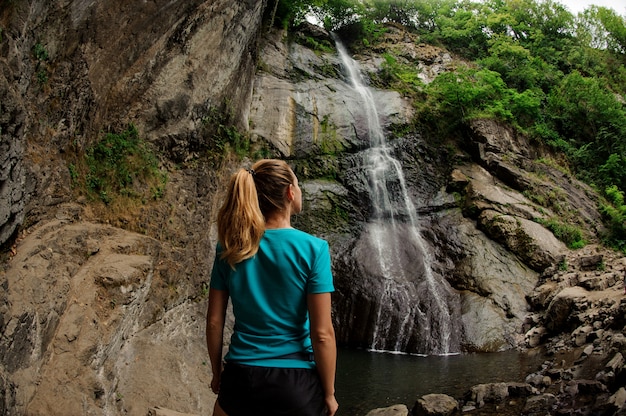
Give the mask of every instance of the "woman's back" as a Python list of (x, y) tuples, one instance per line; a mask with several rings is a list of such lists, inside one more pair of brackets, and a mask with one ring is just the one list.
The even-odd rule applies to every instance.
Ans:
[(333, 290), (328, 244), (323, 240), (292, 228), (266, 229), (256, 255), (238, 264), (234, 270), (224, 262), (217, 262), (214, 271), (220, 282), (212, 282), (212, 287), (229, 291), (236, 322), (227, 359), (240, 362), (253, 362), (257, 365), (268, 365), (282, 367), (309, 366), (309, 363), (282, 359), (278, 362), (271, 359), (299, 352), (309, 352), (311, 348), (310, 334), (306, 298), (307, 293), (325, 293)]

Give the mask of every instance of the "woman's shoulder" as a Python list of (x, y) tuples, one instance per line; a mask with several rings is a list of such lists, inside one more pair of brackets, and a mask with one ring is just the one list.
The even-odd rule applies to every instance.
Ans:
[(316, 245), (316, 246), (323, 245), (328, 245), (326, 240), (308, 233), (304, 231), (294, 228), (283, 228), (279, 229), (265, 230), (270, 232), (269, 235), (274, 235), (281, 238), (287, 238), (294, 242)]

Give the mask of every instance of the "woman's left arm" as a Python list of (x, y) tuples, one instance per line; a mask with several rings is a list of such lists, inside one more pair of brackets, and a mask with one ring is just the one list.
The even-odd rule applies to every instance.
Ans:
[(207, 315), (206, 330), (206, 337), (207, 345), (213, 376), (211, 383), (211, 388), (214, 393), (218, 394), (221, 379), (222, 367), (222, 359), (223, 337), (227, 305), (229, 295), (228, 291), (214, 289), (210, 289)]
[(335, 332), (332, 322), (331, 313), (331, 293), (307, 294), (307, 302), (310, 318), (311, 338), (316, 365), (321, 381), (327, 408), (327, 415), (332, 416), (337, 412), (338, 406), (335, 396), (335, 385), (336, 363), (337, 356)]

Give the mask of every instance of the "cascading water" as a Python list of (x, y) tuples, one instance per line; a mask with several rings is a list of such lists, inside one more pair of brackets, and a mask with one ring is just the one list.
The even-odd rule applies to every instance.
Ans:
[(364, 153), (362, 159), (362, 169), (367, 178), (367, 184), (372, 207), (372, 214), (364, 231), (367, 249), (361, 261), (368, 274), (382, 280), (380, 284), (380, 296), (373, 307), (374, 320), (369, 348), (373, 350), (409, 351), (430, 354), (444, 354), (458, 351), (458, 312), (458, 297), (443, 278), (435, 275), (431, 267), (432, 259), (426, 243), (421, 234), (416, 209), (410, 197), (401, 164), (392, 155), (392, 149), (386, 142), (371, 89), (364, 83), (357, 63), (349, 55), (339, 40), (335, 38), (337, 49), (352, 88), (361, 96), (362, 109), (354, 109), (354, 112), (362, 111), (367, 120), (370, 146)]

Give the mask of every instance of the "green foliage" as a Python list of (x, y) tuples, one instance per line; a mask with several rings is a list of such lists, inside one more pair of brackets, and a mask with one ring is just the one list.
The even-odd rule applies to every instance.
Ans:
[(423, 90), (424, 85), (419, 76), (419, 70), (416, 66), (405, 63), (400, 63), (395, 55), (388, 53), (383, 54), (384, 59), (379, 74), (380, 80), (385, 87), (393, 89), (401, 93), (406, 96), (413, 96), (418, 92)]
[(48, 54), (47, 50), (45, 48), (41, 43), (37, 43), (33, 48), (33, 54), (36, 60), (40, 62), (47, 61), (49, 57)]
[(535, 220), (550, 230), (556, 237), (567, 245), (570, 249), (578, 249), (584, 247), (586, 244), (582, 231), (580, 228), (564, 222), (559, 219), (552, 218), (547, 220), (541, 219), (537, 219)]
[(233, 117), (228, 103), (225, 103), (221, 109), (216, 108), (212, 108), (207, 115), (202, 118), (202, 122), (204, 129), (202, 133), (207, 139), (206, 144), (202, 150), (216, 159), (223, 159), (233, 155), (239, 159), (250, 157), (254, 159), (264, 158), (270, 156), (270, 152), (266, 145), (260, 143), (255, 145), (250, 139), (249, 135), (238, 130), (231, 121)]
[(606, 203), (601, 205), (601, 211), (610, 226), (610, 231), (607, 237), (607, 242), (609, 245), (626, 253), (626, 205), (624, 205), (624, 192), (613, 185), (605, 189), (605, 194), (607, 199)]
[(321, 40), (321, 41), (309, 36), (296, 37), (296, 41), (300, 44), (309, 48), (315, 51), (330, 53), (334, 52), (334, 47), (327, 41)]
[(37, 66), (36, 77), (39, 85), (42, 86), (46, 84), (48, 80), (48, 76), (47, 71), (44, 64), (48, 61), (49, 57), (48, 53), (44, 46), (40, 43), (37, 43), (32, 50), (34, 56), (37, 61)]
[(39, 69), (36, 74), (37, 80), (40, 86), (41, 86), (47, 83), (48, 81), (48, 75), (46, 70), (44, 69)]
[(562, 139), (556, 142), (557, 147), (569, 156), (575, 168), (585, 179), (604, 185), (617, 184), (620, 189), (626, 189), (626, 140), (626, 110), (623, 104), (596, 78), (583, 77), (577, 70), (568, 75), (548, 95), (546, 111), (546, 118), (553, 131)]
[[(141, 184), (147, 185), (149, 194), (153, 198), (158, 198), (162, 196), (167, 178), (159, 169), (157, 158), (144, 141), (139, 138), (138, 130), (131, 124), (127, 130), (121, 133), (108, 133), (99, 141), (87, 149), (85, 155), (86, 173), (83, 183), (89, 196), (99, 199), (106, 204), (110, 203), (118, 196), (122, 196), (141, 199), (145, 197)], [(71, 178), (75, 183), (81, 180), (77, 166), (70, 163), (69, 168)]]
[(436, 109), (438, 114), (443, 117), (442, 122), (447, 124), (452, 123), (457, 124), (462, 121), (477, 118), (494, 118), (516, 124), (529, 125), (540, 115), (541, 93), (534, 90), (527, 90), (520, 93), (506, 85), (498, 72), (485, 69), (464, 68), (456, 71), (442, 74), (435, 79), (426, 89), (430, 103), (430, 107)]

